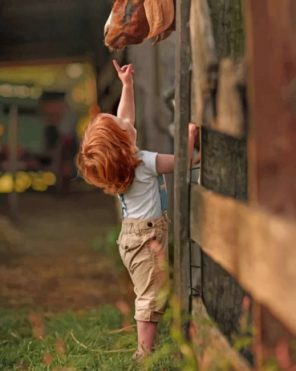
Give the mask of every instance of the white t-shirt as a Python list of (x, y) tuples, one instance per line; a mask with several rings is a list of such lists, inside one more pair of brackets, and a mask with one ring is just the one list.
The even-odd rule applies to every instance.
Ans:
[(159, 193), (158, 174), (156, 168), (156, 161), (157, 153), (146, 151), (138, 151), (137, 156), (142, 162), (137, 167), (135, 171), (135, 177), (132, 184), (124, 194), (119, 195), (122, 203), (123, 218), (142, 219), (158, 218), (162, 215), (160, 195)]

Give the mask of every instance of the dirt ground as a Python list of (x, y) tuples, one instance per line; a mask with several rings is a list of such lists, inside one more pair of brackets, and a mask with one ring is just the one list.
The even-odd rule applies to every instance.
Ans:
[[(1, 306), (26, 307), (32, 307), (50, 311), (77, 310), (96, 308), (104, 304), (116, 304), (126, 302), (131, 302), (131, 287), (126, 272), (119, 269), (110, 256), (102, 251), (96, 251), (93, 247), (96, 240), (103, 237), (116, 223), (115, 203), (113, 198), (109, 197), (98, 191), (83, 191), (79, 190), (63, 197), (50, 193), (39, 194), (31, 193), (20, 195), (19, 200), (19, 221), (17, 228), (20, 238), (18, 246), (0, 246), (0, 302)], [(7, 210), (7, 203), (2, 200), (0, 207), (3, 215)]]

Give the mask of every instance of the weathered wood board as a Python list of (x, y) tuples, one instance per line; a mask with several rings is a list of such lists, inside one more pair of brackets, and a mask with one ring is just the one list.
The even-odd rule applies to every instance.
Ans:
[(249, 97), (251, 109), (251, 119), (249, 145), (250, 173), (250, 193), (252, 201), (275, 213), (296, 218), (296, 82), (296, 5), (294, 0), (279, 1), (275, 0), (247, 0), (247, 16), (248, 51), (249, 87)]
[[(247, 41), (248, 84), (250, 111), (249, 150), (250, 169), (249, 174), (250, 201), (254, 206), (258, 205), (275, 214), (294, 218), (294, 223), (296, 227), (296, 129), (296, 26), (296, 4), (294, 0), (285, 0), (281, 2), (274, 0), (264, 0), (260, 1), (248, 0), (246, 6)], [(267, 307), (256, 305), (254, 313), (256, 329), (256, 355), (258, 367), (260, 367), (277, 353), (277, 348), (285, 343), (287, 355), (292, 352), (296, 336), (295, 330), (288, 326), (286, 317), (275, 315), (287, 325), (287, 329), (268, 312), (271, 306)], [(278, 265), (282, 271), (274, 271), (274, 278), (281, 282), (284, 278), (286, 283), (284, 289), (290, 301), (286, 298), (274, 297), (273, 307), (280, 302), (283, 308), (288, 306), (291, 312), (286, 315), (288, 319), (295, 310), (295, 306), (291, 308), (291, 298), (295, 297), (295, 280), (288, 281), (291, 263), (296, 265), (295, 257), (292, 250), (286, 251), (278, 240)], [(264, 247), (265, 256), (269, 259), (270, 247), (267, 243)], [(285, 367), (290, 369), (293, 362), (292, 358), (286, 362)], [(289, 235), (289, 229), (282, 228), (281, 234)], [(293, 336), (290, 331), (294, 332)]]
[(191, 236), (201, 247), (204, 251), (236, 278), (243, 287), (259, 302), (266, 305), (292, 332), (296, 333), (296, 269), (296, 225), (292, 220), (273, 216), (260, 209), (254, 208), (231, 198), (224, 197), (203, 189), (195, 184), (192, 188), (191, 197)]
[(176, 79), (175, 84), (176, 88), (175, 93), (175, 148), (176, 162), (174, 174), (175, 183), (174, 190), (174, 278), (175, 293), (181, 304), (181, 310), (184, 319), (189, 310), (189, 261), (189, 172), (187, 146), (188, 138), (188, 123), (190, 120), (190, 78), (189, 69), (191, 60), (190, 55), (189, 28), (189, 18), (190, 0), (179, 0), (176, 4), (176, 26), (178, 30), (176, 40)]
[[(239, 138), (245, 136), (246, 132), (246, 106), (245, 101), (246, 91), (246, 75), (243, 61), (226, 58), (225, 50), (222, 49), (221, 40), (227, 48), (227, 42), (233, 38), (233, 30), (221, 27), (221, 24), (230, 23), (230, 19), (221, 21), (221, 19), (214, 19), (217, 23), (217, 26), (224, 35), (224, 39), (214, 38), (213, 16), (217, 14), (213, 9), (217, 10), (217, 4), (212, 6), (212, 15), (207, 0), (197, 0), (192, 2), (190, 22), (192, 58), (192, 76), (193, 106), (194, 118), (199, 124), (220, 132)], [(229, 10), (239, 25), (239, 10), (233, 5)], [(226, 18), (230, 16), (225, 11), (223, 14)], [(239, 39), (243, 44), (243, 38)], [(223, 58), (219, 61), (218, 56)]]
[(193, 346), (199, 362), (199, 371), (218, 370), (247, 371), (251, 369), (246, 362), (230, 345), (227, 340), (219, 331), (208, 315), (207, 311), (203, 304), (201, 299), (194, 299), (192, 303), (192, 322), (190, 328), (190, 335)]

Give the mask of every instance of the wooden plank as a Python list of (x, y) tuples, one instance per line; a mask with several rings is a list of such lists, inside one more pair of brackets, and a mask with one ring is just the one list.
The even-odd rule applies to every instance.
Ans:
[(251, 200), (272, 211), (287, 216), (296, 217), (296, 178), (295, 174), (296, 166), (296, 44), (296, 29), (295, 25), (296, 13), (295, 0), (263, 0), (259, 1), (253, 0), (247, 0), (246, 5), (248, 39), (249, 94), (251, 109), (251, 121), (249, 147), (250, 169), (250, 190)]
[[(240, 0), (231, 1), (225, 0), (218, 1), (200, 0), (192, 2), (192, 18), (194, 15), (196, 21), (192, 25), (193, 76), (200, 70), (210, 79), (206, 86), (211, 92), (201, 98), (205, 100), (202, 104), (202, 121), (197, 121), (202, 124), (201, 141), (202, 154), (201, 165), (201, 182), (204, 187), (219, 193), (244, 200), (247, 196), (246, 140), (242, 139), (237, 139), (216, 131), (211, 130), (215, 121), (217, 112), (217, 88), (218, 60), (233, 55), (240, 56), (243, 42), (243, 33), (238, 31), (242, 29), (242, 15), (240, 11)], [(239, 286), (226, 272), (204, 253), (202, 259), (202, 293), (205, 305), (210, 315), (219, 325), (224, 334), (228, 336), (237, 329), (243, 292)], [(204, 45), (207, 57), (200, 60), (200, 50), (199, 44)], [(192, 110), (199, 111), (198, 101), (193, 105)], [(235, 43), (230, 42), (235, 39)], [(199, 84), (198, 79), (195, 84)]]
[[(208, 189), (223, 195), (245, 200), (247, 196), (247, 188), (246, 141), (243, 139), (239, 140), (222, 134), (208, 130), (203, 128), (202, 133), (201, 181), (203, 186)], [(230, 337), (232, 332), (236, 331), (239, 320), (241, 304), (244, 294), (242, 290), (232, 277), (209, 257), (205, 253), (203, 256), (202, 277), (203, 297), (208, 311), (214, 320), (218, 323), (224, 334)]]
[(244, 54), (245, 44), (244, 21), (244, 0), (207, 0), (209, 6), (213, 27), (213, 32), (216, 45), (216, 52), (220, 59), (229, 57), (236, 58), (241, 58)]
[(216, 100), (217, 116), (213, 122), (212, 129), (214, 129), (237, 138), (240, 138), (244, 136), (246, 131), (246, 122), (247, 116), (246, 111), (245, 92), (246, 84), (245, 67), (243, 61), (236, 62), (232, 59), (226, 58), (221, 60), (219, 67), (218, 87)]
[[(245, 74), (243, 62), (235, 62), (229, 58), (224, 58), (218, 65), (210, 11), (206, 0), (197, 0), (192, 3), (190, 24), (191, 32), (192, 61), (193, 87), (193, 103), (194, 119), (202, 125), (206, 126), (214, 130), (239, 138), (245, 135), (246, 130), (245, 97)], [(225, 35), (225, 41), (231, 39), (229, 30), (222, 29)]]
[[(295, 42), (296, 32), (295, 22), (296, 16), (296, 5), (294, 0), (285, 0), (281, 2), (274, 0), (263, 0), (259, 2), (254, 0), (247, 0), (246, 5), (247, 43), (248, 47), (247, 54), (249, 77), (249, 95), (251, 120), (250, 125), (249, 152), (250, 166), (249, 179), (250, 199), (252, 204), (261, 206), (275, 213), (296, 218), (296, 178), (295, 173), (296, 151), (295, 145), (296, 141), (296, 46)], [(278, 347), (285, 345), (287, 354), (292, 351), (292, 345), (296, 338), (263, 306), (255, 305), (256, 343), (255, 349), (258, 367), (262, 367), (265, 362), (277, 352)], [(287, 369), (293, 368), (291, 358), (283, 367)], [(269, 254), (269, 248), (267, 244), (265, 255)], [(286, 266), (282, 265), (282, 271), (286, 272)], [(282, 249), (281, 244), (277, 247)], [(283, 307), (286, 302), (282, 302)]]
[(192, 303), (192, 322), (190, 326), (190, 333), (193, 346), (199, 362), (199, 371), (216, 370), (248, 371), (250, 368), (246, 362), (242, 358), (230, 345), (227, 340), (213, 323), (209, 317), (205, 307), (204, 306), (201, 299), (194, 299)]
[(189, 176), (187, 147), (188, 137), (188, 123), (190, 119), (190, 65), (191, 61), (190, 52), (189, 27), (189, 18), (190, 0), (177, 0), (176, 5), (176, 55), (175, 108), (175, 149), (176, 163), (174, 175), (175, 182), (174, 191), (174, 240), (175, 244), (174, 249), (174, 287), (177, 298), (180, 302), (181, 308), (181, 313), (183, 317), (189, 313), (189, 290), (188, 286), (189, 280), (189, 215)]
[(236, 278), (241, 285), (259, 302), (266, 305), (276, 317), (280, 319), (292, 332), (296, 333), (296, 269), (296, 251), (295, 247), (296, 235), (296, 225), (294, 221), (289, 219), (276, 217), (256, 208), (251, 207), (241, 202), (205, 190), (197, 185), (193, 185), (191, 193), (191, 236), (202, 248), (204, 252), (210, 256)]
[(215, 44), (212, 29), (212, 25), (207, 0), (196, 0), (191, 3), (190, 24), (192, 57), (193, 97), (193, 107), (195, 115), (194, 120), (202, 125), (210, 125), (215, 114), (214, 100), (213, 93), (216, 87), (217, 77), (218, 62), (215, 49)]

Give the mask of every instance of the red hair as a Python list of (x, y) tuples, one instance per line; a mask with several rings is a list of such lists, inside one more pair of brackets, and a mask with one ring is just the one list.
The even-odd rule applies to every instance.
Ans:
[(133, 181), (135, 174), (135, 169), (141, 161), (136, 157), (135, 148), (127, 132), (120, 128), (119, 126), (111, 117), (98, 114), (89, 124), (85, 131), (76, 160), (77, 167), (84, 179), (89, 183), (103, 189), (105, 193), (112, 194), (124, 193)]

